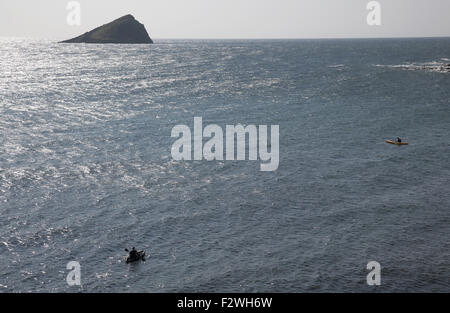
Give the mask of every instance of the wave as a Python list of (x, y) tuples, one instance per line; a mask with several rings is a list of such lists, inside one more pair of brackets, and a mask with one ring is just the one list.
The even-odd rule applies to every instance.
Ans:
[(419, 70), (431, 72), (448, 73), (450, 73), (450, 64), (449, 62), (450, 60), (446, 58), (443, 58), (439, 60), (441, 61), (436, 61), (420, 63), (411, 63), (395, 65), (384, 65), (378, 64), (374, 65), (377, 67), (381, 67), (394, 69), (413, 70)]

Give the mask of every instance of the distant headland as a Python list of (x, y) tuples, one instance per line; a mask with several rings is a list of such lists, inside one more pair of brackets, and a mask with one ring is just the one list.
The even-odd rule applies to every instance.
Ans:
[(128, 14), (113, 21), (88, 32), (80, 36), (60, 42), (63, 43), (93, 43), (104, 44), (108, 43), (125, 44), (152, 44), (153, 42), (146, 30), (144, 25), (138, 22), (132, 15)]

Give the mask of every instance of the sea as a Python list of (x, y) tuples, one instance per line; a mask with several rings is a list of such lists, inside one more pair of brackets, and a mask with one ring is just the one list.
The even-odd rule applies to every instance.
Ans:
[[(56, 40), (25, 38), (0, 38), (0, 292), (152, 292), (450, 292), (450, 38), (396, 39), (251, 40), (155, 40), (155, 45), (133, 45), (59, 44)], [(193, 128), (194, 117), (201, 117), (204, 125), (279, 125), (279, 167), (274, 171), (261, 171), (259, 160), (175, 160), (170, 152), (175, 141), (170, 132), (177, 124)], [(147, 253), (146, 262), (125, 263), (127, 252), (132, 246)], [(379, 263), (379, 285), (367, 283), (374, 275), (369, 262)], [(399, 137), (409, 145), (388, 145), (385, 140)], [(79, 286), (70, 280), (78, 268)], [(68, 266), (74, 260), (80, 267)]]

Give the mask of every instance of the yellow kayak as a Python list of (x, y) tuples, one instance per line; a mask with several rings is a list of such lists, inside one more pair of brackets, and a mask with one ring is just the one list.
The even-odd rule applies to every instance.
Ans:
[(396, 141), (390, 140), (386, 140), (386, 143), (398, 145), (408, 145), (408, 142), (402, 142), (400, 143)]

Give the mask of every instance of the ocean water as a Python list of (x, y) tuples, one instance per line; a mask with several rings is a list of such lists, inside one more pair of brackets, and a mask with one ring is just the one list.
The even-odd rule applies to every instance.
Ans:
[[(72, 45), (32, 39), (1, 38), (0, 51), (0, 292), (423, 292), (450, 292), (450, 75), (444, 68), (450, 61), (450, 38), (433, 39), (196, 41), (160, 40), (154, 45)], [(174, 161), (171, 156), (171, 129), (180, 123), (193, 127), (194, 116), (202, 116), (204, 125), (264, 124), (280, 126), (280, 164), (276, 172), (261, 172), (259, 161)], [(68, 286), (66, 264), (77, 260), (81, 266), (81, 287)], [(146, 263), (126, 265), (124, 248), (146, 249), (148, 256)], [(367, 286), (368, 261), (381, 263), (381, 286)], [(399, 135), (409, 146), (394, 146), (383, 142)]]

